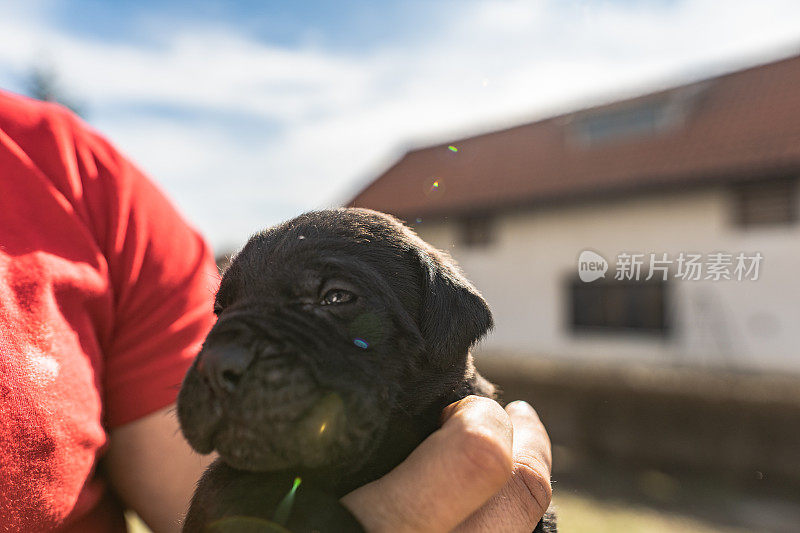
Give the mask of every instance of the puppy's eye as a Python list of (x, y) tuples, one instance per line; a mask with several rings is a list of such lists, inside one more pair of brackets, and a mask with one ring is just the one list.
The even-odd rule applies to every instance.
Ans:
[(355, 300), (356, 296), (351, 292), (341, 289), (330, 289), (324, 296), (320, 303), (323, 305), (336, 305), (349, 303)]

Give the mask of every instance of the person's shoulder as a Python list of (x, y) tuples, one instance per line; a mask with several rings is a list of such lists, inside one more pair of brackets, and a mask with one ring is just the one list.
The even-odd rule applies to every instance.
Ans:
[(82, 138), (96, 138), (105, 142), (103, 138), (70, 109), (57, 102), (43, 101), (0, 89), (0, 127), (8, 132), (21, 131), (29, 133), (39, 130), (42, 134), (53, 133), (62, 133), (67, 129), (72, 136)]
[(112, 168), (120, 166), (122, 157), (109, 141), (85, 122), (71, 110), (59, 103), (42, 101), (0, 89), (0, 129), (25, 152), (35, 162), (43, 158), (51, 158), (54, 153), (91, 153), (102, 162)]
[(0, 124), (7, 126), (13, 125), (13, 129), (28, 129), (41, 127), (44, 123), (56, 121), (58, 122), (69, 121), (70, 111), (57, 103), (41, 101), (11, 92), (0, 90)]
[(4, 116), (12, 116), (17, 115), (21, 117), (30, 117), (34, 115), (39, 115), (50, 105), (46, 102), (40, 101), (18, 94), (6, 90), (0, 89), (0, 115)]

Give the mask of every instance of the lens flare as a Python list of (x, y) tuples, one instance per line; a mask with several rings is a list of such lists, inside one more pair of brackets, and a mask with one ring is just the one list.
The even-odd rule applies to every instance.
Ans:
[(439, 176), (429, 176), (422, 183), (423, 187), (422, 192), (427, 196), (434, 198), (440, 197), (446, 193), (447, 189), (447, 184), (446, 180)]
[(301, 477), (296, 477), (291, 488), (287, 494), (279, 504), (273, 516), (273, 521), (283, 526), (287, 523), (294, 501), (296, 492), (301, 483)]
[(304, 417), (303, 423), (303, 433), (309, 437), (323, 441), (328, 441), (341, 428), (345, 421), (344, 403), (340, 395), (334, 392), (330, 392), (317, 401), (311, 410), (309, 414)]
[(369, 345), (365, 340), (360, 338), (357, 338), (353, 340), (354, 344), (360, 348), (365, 349), (367, 349)]
[(458, 152), (458, 148), (457, 147), (453, 145), (449, 145), (448, 148), (451, 152)]

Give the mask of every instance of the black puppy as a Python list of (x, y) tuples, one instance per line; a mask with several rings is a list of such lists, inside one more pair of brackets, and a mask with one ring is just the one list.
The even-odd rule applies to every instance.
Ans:
[(308, 213), (255, 235), (232, 261), (222, 279), (214, 306), (218, 319), (184, 381), (177, 404), (182, 430), (193, 448), (204, 454), (216, 449), (220, 457), (201, 478), (184, 525), (184, 531), (271, 531), (277, 521), (292, 531), (359, 531), (362, 527), (338, 501), (340, 496), (387, 473), (438, 427), (443, 407), (470, 394), (494, 397), (494, 387), (476, 372), (468, 349), (492, 327), (492, 317), (486, 302), (446, 255), (430, 246), (392, 216), (364, 209), (339, 209)]

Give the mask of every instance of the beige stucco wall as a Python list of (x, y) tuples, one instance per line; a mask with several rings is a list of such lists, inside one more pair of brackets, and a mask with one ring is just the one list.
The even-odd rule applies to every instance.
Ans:
[[(415, 227), (421, 236), (433, 244), (450, 252), (489, 301), (493, 310), (497, 328), (477, 350), (487, 356), (564, 358), (609, 363), (627, 362), (800, 372), (800, 292), (797, 273), (800, 265), (800, 225), (765, 229), (741, 229), (731, 222), (731, 196), (726, 188), (592, 202), (577, 205), (543, 208), (498, 217), (495, 241), (486, 248), (462, 248), (458, 243), (452, 223), (423, 221)], [(669, 288), (672, 331), (666, 338), (625, 333), (575, 334), (567, 325), (568, 300), (567, 279), (576, 275), (578, 254), (587, 248), (602, 254), (611, 263), (608, 275), (613, 276), (615, 259), (620, 252), (669, 254), (673, 260), (679, 252), (725, 253), (760, 252), (764, 256), (758, 281), (671, 281)]]

